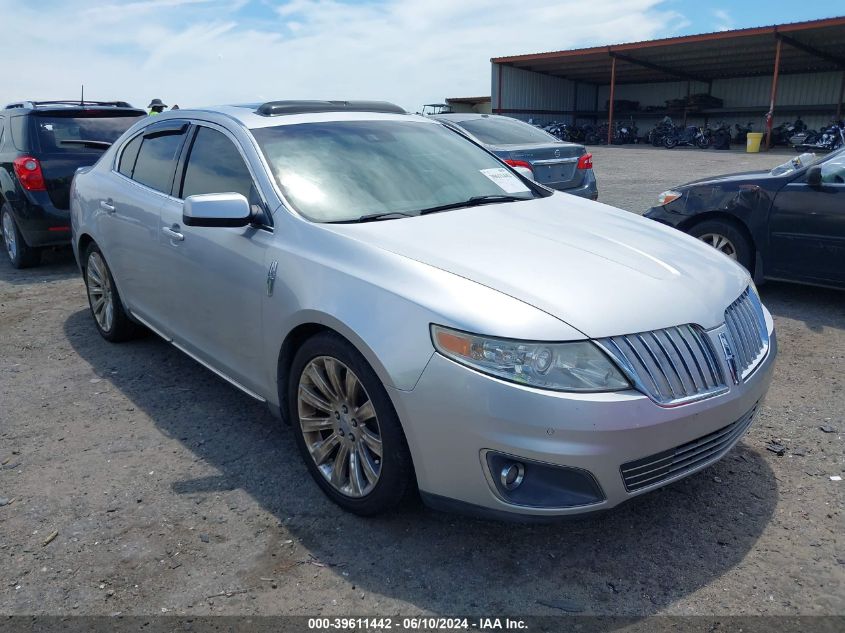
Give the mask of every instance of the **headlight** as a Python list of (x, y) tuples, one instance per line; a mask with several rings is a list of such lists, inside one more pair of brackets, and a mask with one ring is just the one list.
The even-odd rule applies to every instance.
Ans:
[(658, 199), (658, 204), (662, 206), (668, 204), (673, 201), (681, 197), (684, 195), (680, 192), (672, 190), (668, 190), (663, 192), (659, 194)]
[(534, 387), (559, 391), (594, 392), (623, 390), (630, 388), (630, 384), (609, 358), (593, 342), (583, 341), (564, 343), (546, 343), (528, 342), (479, 336), (432, 324), (431, 332), (434, 345), (438, 352), (455, 361), (489, 375)]

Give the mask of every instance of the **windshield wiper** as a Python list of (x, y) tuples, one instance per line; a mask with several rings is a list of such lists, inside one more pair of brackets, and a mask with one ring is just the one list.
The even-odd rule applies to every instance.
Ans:
[(96, 140), (74, 139), (67, 140), (59, 140), (58, 142), (62, 144), (76, 144), (88, 146), (93, 147), (99, 147), (108, 148), (113, 144), (110, 142), (100, 141)]
[(417, 215), (422, 215), (460, 208), (471, 207), (486, 204), (527, 200), (531, 198), (526, 198), (508, 195), (485, 195), (481, 196), (474, 196), (464, 201), (425, 208), (419, 211)]
[(333, 221), (326, 223), (335, 224), (341, 224), (362, 223), (376, 221), (395, 219), (405, 217), (415, 217), (411, 214), (402, 212), (381, 212), (364, 215), (354, 219)]

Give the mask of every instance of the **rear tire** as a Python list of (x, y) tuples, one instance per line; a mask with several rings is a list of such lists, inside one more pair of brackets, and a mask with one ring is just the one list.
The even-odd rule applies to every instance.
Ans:
[(86, 287), (90, 308), (96, 327), (103, 338), (111, 342), (120, 342), (134, 339), (146, 332), (144, 327), (131, 320), (124, 308), (113, 277), (101, 251), (95, 243), (90, 243), (83, 256), (83, 276)]
[(365, 358), (347, 341), (334, 332), (322, 332), (307, 340), (295, 354), (288, 378), (289, 415), (299, 450), (314, 480), (328, 497), (343, 509), (362, 516), (371, 516), (385, 512), (397, 506), (413, 486), (414, 477), (411, 457), (399, 419), (383, 385)]
[(24, 239), (16, 223), (10, 206), (6, 202), (0, 210), (0, 230), (2, 230), (2, 237), (3, 245), (13, 267), (20, 269), (36, 266), (41, 262), (41, 249), (29, 246)]
[(738, 262), (748, 270), (752, 271), (754, 253), (750, 242), (740, 229), (728, 222), (721, 220), (707, 220), (693, 226), (688, 232), (692, 236), (703, 241)]

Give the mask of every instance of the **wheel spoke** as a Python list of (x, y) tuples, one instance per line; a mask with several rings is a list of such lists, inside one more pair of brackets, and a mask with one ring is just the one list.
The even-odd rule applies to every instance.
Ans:
[(325, 430), (331, 430), (334, 423), (332, 417), (304, 416), (300, 415), (300, 421), (303, 432), (315, 432)]
[(358, 392), (359, 383), (357, 378), (351, 370), (347, 369), (344, 382), (344, 392), (347, 402), (354, 403)]
[(101, 287), (103, 285), (102, 280), (102, 276), (99, 268), (98, 257), (93, 255), (89, 260), (88, 269), (89, 283), (92, 282), (98, 287)]
[(373, 406), (370, 400), (367, 400), (365, 403), (357, 408), (354, 413), (354, 417), (361, 423), (365, 422), (365, 421), (375, 417), (375, 411)]
[(103, 328), (110, 331), (113, 320), (113, 303), (110, 298), (106, 302), (105, 306)]
[(340, 439), (338, 435), (333, 433), (326, 438), (316, 443), (311, 446), (311, 453), (314, 460), (317, 465), (323, 465), (331, 455), (333, 451), (337, 448), (340, 443)]
[(327, 403), (338, 400), (338, 395), (332, 388), (323, 376), (321, 372), (315, 363), (309, 365), (307, 374), (313, 384), (320, 393)]
[(368, 449), (379, 457), (382, 457), (382, 443), (379, 437), (368, 428), (362, 425), (361, 430), (361, 437), (365, 443)]
[(331, 388), (336, 400), (341, 400), (344, 394), (340, 379), (340, 374), (338, 364), (333, 359), (325, 358), (323, 362), (326, 374), (331, 385)]
[(331, 404), (325, 400), (306, 385), (300, 384), (299, 392), (300, 400), (319, 410), (329, 413), (333, 411)]
[(348, 465), (350, 454), (350, 452), (346, 444), (341, 444), (336, 454), (331, 472), (330, 482), (337, 488), (342, 488), (345, 481), (345, 474), (348, 469)]
[(372, 462), (365, 448), (360, 444), (356, 446), (358, 454), (358, 460), (363, 469), (365, 475), (368, 481), (373, 485), (378, 480), (378, 474), (376, 471), (375, 466)]
[(357, 496), (361, 496), (366, 488), (367, 487), (367, 483), (362, 476), (361, 470), (359, 466), (359, 454), (357, 450), (350, 452), (349, 471), (349, 477), (353, 492)]
[(105, 303), (105, 299), (102, 295), (93, 302), (92, 309), (94, 312), (95, 316), (98, 316), (101, 312)]

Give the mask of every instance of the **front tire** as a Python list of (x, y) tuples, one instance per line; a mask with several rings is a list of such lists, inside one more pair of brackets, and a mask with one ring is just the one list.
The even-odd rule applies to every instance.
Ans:
[(96, 244), (92, 243), (87, 247), (83, 258), (84, 264), (83, 275), (89, 301), (89, 305), (96, 326), (102, 337), (111, 342), (120, 342), (136, 338), (143, 332), (143, 328), (130, 319), (124, 308), (113, 277), (102, 253)]
[(36, 266), (41, 262), (41, 250), (30, 246), (26, 243), (13, 217), (11, 207), (5, 203), (0, 211), (0, 226), (2, 230), (3, 245), (13, 267), (20, 269)]
[(395, 507), (412, 487), (413, 469), (410, 455), (400, 422), (385, 389), (370, 365), (352, 345), (335, 333), (325, 332), (316, 335), (305, 342), (295, 355), (288, 380), (289, 414), (299, 449), (312, 477), (328, 497), (345, 510), (363, 516), (371, 516), (385, 512)]
[(748, 270), (752, 271), (753, 259), (753, 249), (748, 239), (736, 226), (721, 220), (708, 220), (695, 225), (690, 229), (689, 234), (708, 244), (739, 263)]

